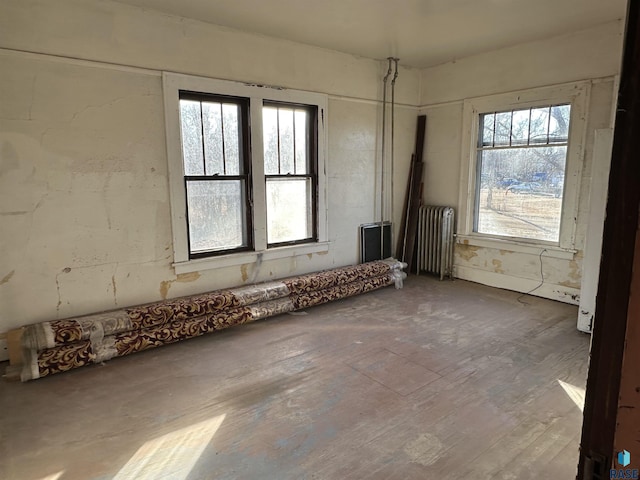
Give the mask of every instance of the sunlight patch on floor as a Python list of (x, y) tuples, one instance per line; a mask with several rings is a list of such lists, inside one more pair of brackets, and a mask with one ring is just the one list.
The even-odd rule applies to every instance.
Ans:
[(37, 480), (57, 480), (63, 475), (64, 471), (63, 469), (62, 471), (43, 477)]
[(585, 389), (576, 386), (562, 381), (558, 379), (559, 383), (571, 399), (578, 407), (582, 412), (584, 409), (585, 393)]
[(224, 420), (226, 415), (221, 415), (213, 418), (167, 434), (149, 441), (142, 445), (129, 461), (118, 473), (113, 480), (154, 480), (164, 478), (175, 480), (182, 480), (186, 479), (202, 453)]

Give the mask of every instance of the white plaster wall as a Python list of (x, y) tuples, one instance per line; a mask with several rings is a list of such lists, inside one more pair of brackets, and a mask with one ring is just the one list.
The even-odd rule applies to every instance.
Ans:
[[(0, 332), (32, 322), (60, 318), (243, 284), (253, 275), (253, 264), (175, 276), (172, 266), (172, 239), (160, 70), (329, 93), (327, 170), (330, 250), (327, 255), (311, 255), (264, 262), (255, 280), (260, 281), (354, 263), (358, 260), (358, 224), (377, 220), (382, 84), (386, 64), (325, 50), (239, 32), (106, 1), (81, 0), (0, 2), (0, 136)], [(419, 90), (419, 71), (401, 68), (395, 95), (400, 105), (396, 112), (396, 191), (394, 209), (399, 219), (413, 141)]]
[[(596, 129), (611, 127), (613, 106), (615, 101), (614, 76), (618, 74), (621, 55), (623, 26), (621, 22), (613, 22), (588, 30), (572, 33), (561, 37), (523, 44), (483, 54), (421, 71), (421, 111), (427, 114), (425, 189), (424, 199), (427, 204), (458, 206), (460, 182), (461, 148), (463, 123), (462, 106), (465, 99), (494, 94), (583, 80), (592, 80), (588, 106), (577, 220), (575, 248), (577, 252), (571, 260), (543, 257), (542, 266), (545, 284), (535, 291), (536, 295), (577, 304), (579, 299), (584, 243), (589, 215), (589, 191), (593, 158), (594, 133)], [(458, 244), (455, 251), (455, 269), (458, 277), (513, 290), (526, 292), (540, 284), (540, 260), (537, 254), (529, 254), (511, 251), (506, 246), (501, 250), (470, 245)]]
[(424, 109), (424, 113), (427, 115), (426, 136), (424, 155), (425, 164), (424, 169), (424, 200), (426, 205), (442, 205), (453, 206), (457, 205), (460, 179), (460, 159), (462, 144), (462, 102), (452, 104), (442, 105)]

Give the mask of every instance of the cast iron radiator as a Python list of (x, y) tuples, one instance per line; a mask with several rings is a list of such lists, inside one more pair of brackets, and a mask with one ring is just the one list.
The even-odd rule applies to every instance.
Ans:
[(418, 274), (423, 271), (439, 275), (441, 280), (446, 277), (453, 278), (454, 215), (454, 208), (444, 206), (423, 206), (419, 208), (417, 239), (417, 252), (416, 273)]
[(218, 330), (364, 293), (393, 284), (399, 289), (406, 275), (403, 271), (407, 264), (391, 259), (334, 269), (266, 283), (213, 292), (74, 318), (37, 323), (23, 327), (20, 343), (22, 358), (20, 365), (10, 365), (7, 369), (7, 377), (15, 375), (23, 381), (31, 380), (109, 359), (191, 338)]

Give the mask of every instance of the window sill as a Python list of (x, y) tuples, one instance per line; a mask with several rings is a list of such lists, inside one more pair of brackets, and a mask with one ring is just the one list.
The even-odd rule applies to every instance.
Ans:
[(245, 252), (215, 257), (196, 259), (172, 264), (176, 274), (182, 274), (234, 266), (238, 265), (254, 263), (261, 257), (263, 261), (294, 257), (316, 253), (324, 254), (329, 251), (330, 242), (315, 242), (317, 243), (302, 244), (273, 248), (258, 252)]
[(539, 255), (545, 249), (544, 257), (572, 260), (577, 250), (564, 248), (556, 245), (550, 245), (543, 243), (536, 244), (532, 243), (527, 243), (504, 239), (480, 237), (471, 235), (463, 235), (459, 234), (456, 238), (456, 243), (461, 244), (495, 249), (518, 253), (522, 253), (534, 255)]

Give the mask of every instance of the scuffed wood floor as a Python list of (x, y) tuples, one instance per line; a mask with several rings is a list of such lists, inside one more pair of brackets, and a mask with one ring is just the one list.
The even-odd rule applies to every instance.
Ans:
[(0, 382), (0, 478), (23, 480), (102, 479), (475, 479), (574, 479), (582, 417), (578, 406), (586, 378), (589, 337), (576, 330), (576, 307), (527, 296), (519, 303), (516, 294), (462, 281), (440, 282), (430, 277), (409, 277), (402, 291), (391, 288), (307, 310), (305, 315), (285, 315), (24, 384)]

